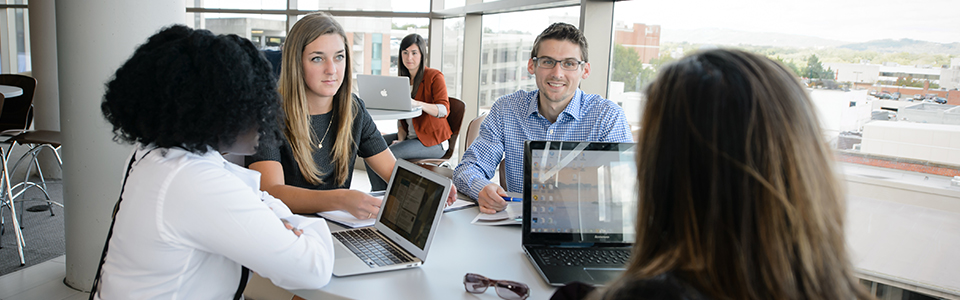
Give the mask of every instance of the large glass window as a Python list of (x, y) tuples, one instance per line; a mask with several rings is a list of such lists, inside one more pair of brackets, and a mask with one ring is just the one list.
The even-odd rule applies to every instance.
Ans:
[(408, 12), (428, 12), (430, 9), (430, 0), (354, 0), (350, 1), (328, 0), (297, 0), (298, 9), (304, 11), (329, 10), (350, 10), (373, 11)]
[[(347, 33), (348, 39), (347, 43), (352, 46), (351, 50), (353, 65), (353, 79), (358, 74), (389, 75), (398, 76), (399, 49), (401, 40), (409, 34), (416, 33), (428, 40), (430, 39), (428, 27), (430, 20), (423, 18), (383, 18), (361, 17), (335, 17)], [(397, 132), (396, 120), (375, 121), (381, 133), (392, 133)], [(355, 83), (353, 87), (355, 93), (358, 93), (359, 86)]]
[(279, 48), (285, 39), (286, 35), (286, 15), (255, 14), (213, 13), (187, 13), (186, 20), (186, 25), (194, 28), (205, 29), (217, 34), (235, 34), (250, 40), (261, 49), (279, 50)]
[(285, 10), (287, 5), (287, 0), (205, 0), (185, 0), (186, 7), (191, 8), (232, 9), (277, 10)]
[[(463, 66), (464, 22), (464, 18), (456, 18), (446, 19), (442, 21), (443, 31), (443, 47), (442, 60), (440, 63), (439, 68), (444, 75), (445, 83), (446, 81), (448, 95), (462, 100), (467, 100), (462, 97), (462, 91), (463, 79), (462, 72)], [(433, 62), (434, 67), (438, 66)]]
[(446, 9), (460, 7), (464, 6), (466, 2), (465, 0), (443, 0), (444, 5), (443, 8)]
[[(734, 5), (728, 2), (701, 2), (692, 10), (687, 2), (624, 1), (615, 3), (611, 81), (608, 97), (623, 105), (631, 123), (638, 124), (641, 110), (642, 88), (653, 80), (661, 66), (697, 50), (716, 47), (731, 47), (759, 53), (780, 61), (794, 72), (806, 85), (817, 109), (826, 140), (838, 151), (838, 160), (876, 166), (892, 167), (908, 172), (919, 171), (931, 176), (955, 176), (960, 168), (960, 63), (959, 53), (946, 45), (960, 41), (951, 10), (901, 9), (896, 14), (898, 20), (916, 20), (913, 26), (903, 26), (902, 22), (878, 21), (877, 16), (889, 15), (889, 6), (881, 5), (864, 6), (851, 2), (824, 2), (820, 5), (808, 2), (768, 4), (761, 1), (741, 1)], [(937, 6), (940, 1), (925, 1), (923, 5)]]
[(482, 55), (481, 62), (480, 98), (478, 102), (480, 112), (486, 112), (499, 97), (520, 90), (531, 90), (536, 89), (535, 79), (527, 70), (527, 64), (536, 36), (552, 23), (563, 22), (577, 26), (579, 22), (579, 7), (564, 7), (560, 8), (487, 15), (482, 16), (482, 24), (483, 30), (481, 51)]
[[(0, 69), (4, 73), (17, 73), (31, 71), (30, 44), (28, 22), (29, 24), (29, 15), (27, 9), (21, 8), (7, 8), (0, 11), (0, 24), (3, 24), (3, 30), (0, 34), (0, 63)], [(28, 4), (23, 0), (5, 0), (5, 4)]]

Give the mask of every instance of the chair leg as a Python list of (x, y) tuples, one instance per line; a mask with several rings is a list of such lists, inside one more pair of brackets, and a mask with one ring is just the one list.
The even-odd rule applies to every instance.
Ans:
[[(33, 170), (35, 164), (38, 168), (38, 172), (43, 172), (39, 168), (39, 164), (36, 160), (37, 154), (44, 148), (40, 145), (29, 144), (30, 148), (17, 161), (12, 168), (8, 168), (8, 174), (15, 172), (26, 160), (27, 164), (27, 168), (22, 181), (16, 184), (11, 187), (11, 198), (14, 203), (18, 197), (23, 196), (30, 187), (35, 187), (43, 192), (47, 204), (47, 208), (51, 210), (51, 214), (53, 214), (52, 210), (51, 199), (44, 186), (39, 185), (31, 181), (29, 177)], [(20, 224), (22, 224), (22, 218), (25, 214), (26, 208), (21, 204)], [(6, 156), (8, 159), (10, 155), (9, 150)], [(23, 203), (27, 199), (21, 199), (20, 202)], [(54, 203), (62, 207), (62, 204)], [(9, 163), (9, 159), (5, 160)]]
[[(11, 211), (11, 217), (13, 224), (14, 230), (17, 240), (18, 253), (20, 258), (20, 264), (21, 266), (25, 265), (25, 258), (23, 252), (24, 244), (24, 240), (18, 219), (16, 215), (12, 192), (10, 184), (10, 179), (8, 174), (7, 161), (6, 157), (2, 154), (2, 149), (0, 149), (0, 158), (2, 158), (2, 170), (0, 170), (2, 178), (0, 178), (2, 181), (3, 192), (8, 200), (6, 203), (9, 207)], [(4, 196), (0, 196), (1, 199)]]
[[(46, 196), (47, 202), (46, 200), (47, 208), (50, 212), (50, 216), (55, 216), (51, 203), (50, 198), (46, 191), (47, 189), (45, 179), (42, 170), (37, 157), (36, 154), (33, 158), (33, 162), (37, 169), (38, 175), (40, 179), (41, 190), (43, 191)], [(39, 151), (36, 153), (39, 154)], [(42, 146), (40, 149), (42, 150)]]

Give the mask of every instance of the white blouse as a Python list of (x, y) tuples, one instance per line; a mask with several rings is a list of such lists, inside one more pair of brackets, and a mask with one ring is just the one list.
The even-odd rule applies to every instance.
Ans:
[[(329, 282), (333, 268), (334, 252), (330, 233), (323, 219), (293, 215), (281, 201), (259, 190), (260, 173), (227, 162), (218, 152), (212, 151), (199, 155), (177, 148), (160, 149), (148, 148), (135, 151), (136, 159), (127, 181), (102, 274), (99, 296), (105, 299), (233, 299), (241, 277), (241, 264), (284, 289), (319, 289)], [(284, 227), (282, 217), (304, 231), (299, 237)]]

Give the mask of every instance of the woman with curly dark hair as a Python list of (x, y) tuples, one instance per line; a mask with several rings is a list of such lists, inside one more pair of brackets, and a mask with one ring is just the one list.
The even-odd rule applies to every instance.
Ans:
[(115, 140), (137, 144), (127, 172), (91, 297), (98, 299), (225, 299), (239, 296), (238, 287), (246, 283), (247, 268), (287, 289), (319, 288), (329, 282), (333, 264), (333, 245), (326, 223), (293, 215), (282, 202), (259, 190), (259, 174), (226, 161), (220, 153), (252, 155), (258, 144), (268, 147), (277, 141), (281, 108), (270, 66), (250, 41), (234, 35), (214, 35), (209, 32), (176, 25), (162, 30), (137, 49), (131, 58), (120, 67), (107, 85), (102, 106), (103, 115), (113, 126)]
[[(378, 214), (381, 200), (361, 191), (349, 189), (353, 173), (355, 160), (359, 156), (380, 178), (389, 178), (396, 161), (361, 100), (352, 94), (351, 53), (345, 31), (329, 14), (319, 12), (306, 15), (291, 28), (283, 45), (279, 88), (285, 112), (285, 139), (280, 147), (260, 147), (257, 154), (248, 158), (249, 168), (261, 172), (261, 188), (283, 200), (294, 212), (303, 213), (343, 210), (360, 219), (370, 219)], [(452, 188), (447, 202), (452, 204), (457, 194)]]

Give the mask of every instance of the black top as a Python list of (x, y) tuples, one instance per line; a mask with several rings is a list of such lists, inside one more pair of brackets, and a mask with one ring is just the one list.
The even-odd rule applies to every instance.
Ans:
[[(709, 298), (699, 292), (696, 288), (670, 273), (665, 273), (650, 279), (642, 280), (631, 280), (624, 284), (610, 287), (606, 290), (600, 291), (602, 297), (596, 297), (596, 299), (610, 300), (632, 300), (636, 299), (651, 300), (708, 300)], [(589, 294), (594, 291), (594, 287), (578, 282), (572, 282), (560, 288), (552, 295), (551, 300), (573, 300), (586, 299)]]
[[(313, 158), (323, 176), (319, 177), (324, 183), (316, 185), (309, 183), (302, 174), (292, 152), (289, 142), (284, 137), (279, 148), (258, 148), (257, 153), (246, 158), (246, 165), (256, 162), (268, 160), (280, 162), (283, 169), (285, 184), (298, 187), (316, 190), (329, 190), (341, 188), (349, 188), (352, 178), (355, 161), (357, 156), (365, 158), (378, 154), (387, 149), (386, 143), (366, 109), (363, 101), (354, 95), (354, 99), (359, 105), (359, 109), (355, 113), (352, 131), (355, 147), (353, 147), (348, 166), (349, 173), (343, 185), (336, 185), (335, 166), (331, 158), (331, 153), (338, 133), (334, 127), (327, 133), (327, 128), (331, 123), (336, 107), (328, 113), (319, 115), (311, 115), (311, 126), (318, 139), (322, 140), (323, 147), (314, 151)], [(327, 136), (324, 139), (324, 132)]]

